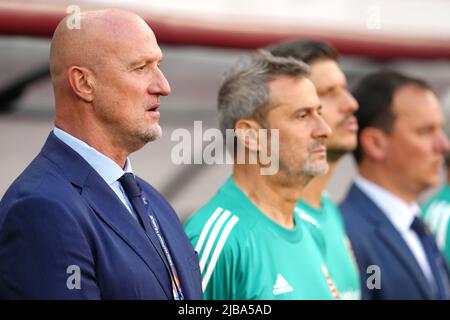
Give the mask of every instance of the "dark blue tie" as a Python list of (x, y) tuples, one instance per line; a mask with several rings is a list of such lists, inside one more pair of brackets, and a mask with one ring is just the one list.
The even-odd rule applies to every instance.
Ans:
[(135, 179), (133, 173), (125, 173), (119, 180), (128, 198), (132, 205), (137, 216), (138, 220), (143, 228), (148, 233), (150, 232), (149, 225), (146, 220), (145, 207), (142, 196), (142, 192)]
[(446, 263), (436, 244), (435, 240), (433, 236), (427, 227), (421, 219), (417, 217), (415, 217), (411, 225), (411, 229), (415, 231), (422, 244), (427, 257), (428, 262), (430, 266), (433, 276), (436, 290), (435, 299), (441, 299), (446, 300), (450, 299), (450, 287), (446, 264)]
[(170, 275), (174, 291), (174, 296), (177, 300), (179, 299), (183, 300), (184, 299), (179, 282), (177, 273), (173, 262), (167, 247), (165, 241), (160, 232), (158, 223), (155, 216), (150, 217), (148, 213), (142, 191), (132, 173), (125, 173), (119, 180), (138, 217), (139, 222), (144, 229), (151, 242), (161, 258)]

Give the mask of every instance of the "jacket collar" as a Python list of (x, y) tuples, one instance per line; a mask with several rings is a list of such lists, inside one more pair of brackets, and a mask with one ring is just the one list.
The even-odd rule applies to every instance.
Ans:
[(373, 202), (371, 198), (364, 193), (359, 187), (353, 184), (350, 190), (348, 198), (352, 199), (352, 201), (357, 208), (359, 215), (364, 216), (375, 229), (376, 233), (385, 244), (399, 259), (404, 266), (406, 270), (410, 273), (411, 277), (420, 289), (424, 296), (430, 299), (434, 298), (431, 295), (432, 290), (429, 283), (416, 260), (399, 232), (395, 228), (390, 221), (377, 205)]
[(159, 275), (168, 273), (166, 267), (160, 259), (151, 258), (151, 256), (157, 257), (158, 253), (151, 244), (144, 231), (139, 224), (130, 214), (112, 190), (105, 181), (81, 156), (59, 139), (51, 132), (41, 152), (42, 155), (48, 159), (58, 167), (60, 171), (72, 184), (81, 189), (81, 195), (87, 202), (98, 217), (102, 220), (129, 245), (146, 264), (154, 274), (169, 299), (172, 299), (171, 283), (169, 277), (162, 277)]

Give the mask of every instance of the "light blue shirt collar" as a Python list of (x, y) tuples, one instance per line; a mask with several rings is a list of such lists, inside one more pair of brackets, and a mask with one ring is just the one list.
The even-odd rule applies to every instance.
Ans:
[(420, 212), (420, 208), (416, 202), (413, 202), (409, 204), (404, 201), (400, 198), (373, 182), (359, 175), (355, 176), (355, 184), (368, 195), (383, 212), (395, 227), (400, 231), (405, 231), (409, 229), (414, 219)]
[(124, 170), (115, 162), (111, 159), (90, 146), (83, 141), (78, 139), (66, 132), (58, 128), (54, 128), (53, 131), (56, 136), (75, 151), (88, 162), (105, 181), (110, 186), (116, 181), (125, 173), (133, 173), (130, 160), (127, 157)]

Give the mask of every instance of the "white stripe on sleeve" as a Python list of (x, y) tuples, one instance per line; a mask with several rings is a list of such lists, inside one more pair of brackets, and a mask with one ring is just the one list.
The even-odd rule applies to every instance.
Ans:
[(201, 254), (200, 265), (201, 272), (203, 273), (204, 268), (205, 266), (211, 250), (220, 230), (223, 225), (230, 215), (230, 211), (227, 210), (222, 213), (214, 226), (212, 231), (209, 237), (204, 250)]
[(207, 221), (201, 232), (199, 239), (196, 245), (195, 249), (199, 254), (201, 250), (205, 239), (212, 225), (218, 217), (223, 210), (223, 208), (219, 207), (218, 207), (213, 214)]
[(235, 225), (239, 220), (240, 219), (236, 216), (232, 216), (232, 217), (228, 222), (225, 227), (223, 232), (220, 237), (217, 245), (213, 253), (212, 257), (202, 281), (202, 286), (204, 292), (213, 272), (219, 257), (222, 250), (230, 233)]

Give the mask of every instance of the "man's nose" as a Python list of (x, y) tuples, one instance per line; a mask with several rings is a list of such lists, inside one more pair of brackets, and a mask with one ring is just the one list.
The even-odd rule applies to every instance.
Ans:
[(322, 116), (318, 115), (317, 120), (317, 125), (314, 131), (314, 134), (315, 138), (322, 138), (326, 139), (330, 135), (332, 131), (328, 124), (325, 121)]
[(441, 131), (439, 134), (439, 136), (437, 138), (437, 151), (440, 153), (450, 152), (450, 143), (449, 139), (445, 133), (446, 132)]
[(171, 89), (168, 81), (161, 70), (159, 68), (155, 74), (155, 78), (152, 79), (152, 82), (149, 87), (149, 93), (152, 94), (158, 94), (163, 96), (167, 96), (171, 93)]
[(359, 107), (359, 105), (355, 98), (352, 95), (348, 90), (343, 90), (341, 99), (342, 99), (341, 105), (342, 107), (343, 112), (348, 113), (353, 113), (357, 111)]

